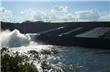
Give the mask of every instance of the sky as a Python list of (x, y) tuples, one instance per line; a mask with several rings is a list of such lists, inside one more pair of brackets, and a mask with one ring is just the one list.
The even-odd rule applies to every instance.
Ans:
[(110, 21), (110, 1), (108, 0), (104, 0), (98, 1), (100, 0), (95, 1), (91, 0), (92, 1), (88, 0), (82, 1), (81, 0), (75, 1), (76, 0), (71, 1), (61, 0), (60, 1), (56, 0), (52, 1), (53, 0), (49, 1), (50, 0), (46, 1), (42, 1), (44, 0), (39, 1), (31, 0), (31, 1), (29, 0), (25, 1), (9, 0), (2, 0), (1, 3), (0, 10), (0, 14), (2, 18), (0, 18), (1, 21), (14, 22), (22, 22), (27, 20), (34, 21), (42, 21), (59, 22), (63, 22), (67, 21), (65, 22), (78, 21)]

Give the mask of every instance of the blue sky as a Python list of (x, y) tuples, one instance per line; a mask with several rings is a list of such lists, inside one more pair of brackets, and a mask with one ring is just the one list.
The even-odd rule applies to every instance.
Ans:
[(25, 9), (30, 8), (36, 10), (34, 9), (39, 10), (47, 10), (47, 11), (51, 9), (54, 5), (59, 5), (68, 6), (69, 10), (72, 12), (77, 11), (75, 10), (88, 9), (94, 9), (98, 11), (102, 12), (106, 14), (109, 12), (110, 8), (109, 9), (110, 4), (109, 6), (110, 3), (107, 1), (99, 1), (101, 2), (97, 1), (90, 1), (92, 2), (88, 1), (86, 1), (80, 2), (82, 1), (77, 2), (73, 1), (74, 2), (70, 1), (69, 2), (65, 1), (63, 2), (61, 1), (57, 2), (59, 1), (53, 2), (44, 2), (46, 1), (42, 2), (32, 2), (34, 1), (30, 2), (21, 2), (15, 1), (17, 2), (13, 2), (9, 1), (11, 2), (7, 1), (9, 2), (2, 2), (2, 6), (15, 12), (21, 11)]
[(67, 10), (69, 14), (73, 14), (74, 16), (74, 13), (78, 11), (83, 11), (84, 13), (84, 10), (91, 10), (91, 9), (95, 11), (98, 11), (96, 12), (100, 15), (106, 16), (109, 15), (110, 11), (110, 2), (108, 1), (5, 1), (7, 0), (1, 2), (3, 8), (4, 8), (13, 12), (13, 14), (16, 18), (16, 16), (20, 16), (20, 12), (21, 12), (27, 9), (32, 9), (33, 11), (37, 11), (48, 12), (53, 9), (56, 5), (57, 6), (67, 7), (66, 11)]

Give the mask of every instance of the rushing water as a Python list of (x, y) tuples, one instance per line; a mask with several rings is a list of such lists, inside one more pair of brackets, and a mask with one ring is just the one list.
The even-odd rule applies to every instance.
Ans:
[(62, 50), (56, 55), (56, 57), (52, 60), (51, 61), (56, 64), (60, 64), (62, 67), (64, 71), (65, 72), (110, 72), (110, 51), (108, 50), (92, 49), (85, 48), (75, 47), (58, 47)]
[[(56, 72), (54, 69), (55, 66), (55, 68), (56, 70), (56, 66), (62, 68), (63, 71), (61, 72), (65, 71), (63, 72), (110, 72), (110, 51), (108, 50), (93, 49), (77, 47), (65, 47), (61, 46), (45, 45), (41, 45), (32, 41), (31, 40), (30, 36), (28, 35), (21, 34), (18, 30), (15, 30), (11, 32), (9, 31), (5, 31), (0, 33), (0, 39), (1, 37), (0, 43), (0, 47), (8, 47), (14, 51), (18, 51), (23, 53), (24, 52), (31, 50), (35, 50), (39, 52), (43, 50), (48, 50), (53, 49), (53, 48), (58, 50), (58, 53), (53, 56), (52, 55), (48, 56), (48, 62), (52, 64), (53, 65), (53, 70), (49, 70), (48, 72)], [(37, 63), (35, 64), (38, 69), (39, 67), (39, 72), (43, 72), (42, 68), (40, 67), (40, 63), (35, 62)], [(42, 58), (41, 63), (43, 59), (43, 57), (47, 56), (45, 55), (40, 55), (40, 58)]]

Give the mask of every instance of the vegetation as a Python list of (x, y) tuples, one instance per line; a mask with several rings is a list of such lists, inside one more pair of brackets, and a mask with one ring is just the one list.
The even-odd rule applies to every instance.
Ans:
[[(3, 48), (0, 50), (1, 54), (1, 72), (39, 72), (39, 71), (34, 64), (34, 61), (38, 61), (41, 65), (42, 71), (45, 72), (51, 71), (54, 72), (62, 72), (61, 68), (59, 67), (55, 68), (49, 63), (48, 63), (46, 59), (41, 59), (40, 56), (41, 54), (46, 56), (44, 57), (47, 58), (47, 55), (55, 54), (58, 52), (54, 49), (47, 51), (49, 50), (43, 50), (40, 52), (34, 51), (36, 50), (31, 50), (26, 53), (27, 54), (22, 54), (18, 52), (14, 52), (10, 50), (7, 48)], [(31, 59), (32, 62), (30, 62)], [(53, 70), (51, 69), (55, 69)]]
[(26, 56), (22, 56), (24, 55), (20, 56), (18, 52), (14, 53), (14, 55), (10, 55), (9, 53), (10, 51), (6, 48), (2, 48), (1, 51), (1, 72), (38, 72), (37, 68), (35, 68), (35, 66), (31, 63), (29, 63), (25, 60), (29, 60), (27, 58), (29, 57)]

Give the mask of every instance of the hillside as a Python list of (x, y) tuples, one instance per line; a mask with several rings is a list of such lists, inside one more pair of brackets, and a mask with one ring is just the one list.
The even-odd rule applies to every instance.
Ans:
[(50, 29), (59, 27), (63, 26), (67, 26), (71, 27), (72, 25), (72, 27), (81, 26), (85, 26), (83, 27), (87, 26), (91, 26), (90, 27), (94, 26), (98, 27), (96, 26), (106, 27), (110, 27), (110, 26), (109, 22), (72, 22), (58, 23), (42, 22), (40, 21), (36, 22), (24, 21), (26, 22), (18, 23), (13, 23), (5, 22), (1, 22), (1, 26), (2, 30), (8, 29), (13, 30), (14, 29), (18, 29), (23, 33), (34, 33), (44, 31)]

